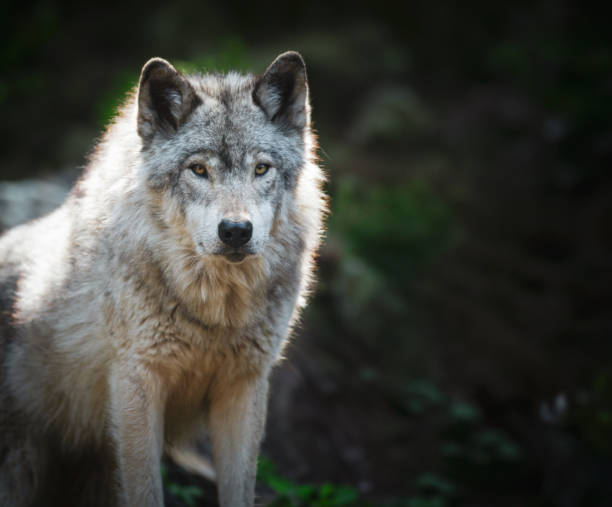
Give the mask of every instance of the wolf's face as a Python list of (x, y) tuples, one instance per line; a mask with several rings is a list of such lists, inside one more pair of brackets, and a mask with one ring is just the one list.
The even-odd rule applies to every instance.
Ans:
[(235, 74), (183, 77), (165, 60), (153, 59), (143, 67), (138, 94), (138, 131), (143, 141), (143, 168), (148, 186), (157, 204), (154, 214), (165, 228), (182, 228), (190, 238), (195, 252), (200, 255), (219, 255), (231, 262), (240, 262), (247, 256), (261, 254), (276, 224), (285, 210), (284, 201), (295, 187), (300, 169), (304, 163), (304, 135), (309, 126), (308, 92), (304, 63), (298, 53), (285, 53), (276, 59), (260, 78)]

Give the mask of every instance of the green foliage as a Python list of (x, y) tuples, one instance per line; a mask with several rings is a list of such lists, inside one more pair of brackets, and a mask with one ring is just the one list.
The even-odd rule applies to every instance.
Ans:
[(462, 438), (450, 437), (445, 441), (441, 448), (442, 455), (447, 458), (451, 464), (458, 468), (466, 466), (491, 466), (497, 464), (509, 464), (518, 463), (522, 457), (522, 453), (517, 443), (502, 431), (490, 428), (479, 430), (473, 430)]
[(273, 507), (348, 507), (362, 505), (358, 500), (358, 493), (353, 489), (346, 486), (340, 486), (327, 483), (322, 485), (296, 484), (277, 473), (276, 468), (272, 462), (264, 458), (260, 458), (258, 466), (258, 480), (274, 491), (277, 495), (268, 506)]
[(585, 439), (597, 450), (608, 454), (612, 454), (612, 375), (609, 370), (596, 373), (592, 383), (591, 394), (587, 403), (576, 411), (575, 418), (579, 429)]
[(424, 414), (429, 408), (443, 404), (446, 400), (444, 395), (438, 388), (434, 382), (428, 379), (423, 378), (409, 381), (404, 387), (405, 395), (398, 400), (397, 407), (401, 411), (409, 415), (416, 416)]
[(446, 399), (445, 395), (441, 392), (435, 383), (429, 379), (424, 378), (413, 380), (407, 383), (406, 390), (412, 395), (420, 398), (431, 404), (436, 405), (443, 403)]
[(451, 482), (444, 478), (432, 473), (425, 473), (418, 477), (415, 482), (417, 487), (421, 490), (439, 495), (448, 498), (452, 497), (456, 491), (455, 485)]
[(451, 422), (459, 424), (469, 424), (477, 422), (481, 419), (481, 414), (479, 408), (472, 404), (460, 401), (453, 401), (448, 408), (448, 417)]
[(184, 485), (171, 481), (168, 477), (166, 468), (162, 464), (161, 474), (162, 472), (162, 481), (167, 492), (179, 500), (187, 507), (195, 507), (197, 499), (203, 496), (203, 492), (199, 487), (195, 486)]
[(447, 410), (446, 436), (440, 448), (440, 452), (445, 459), (448, 466), (448, 475), (465, 484), (484, 481), (487, 487), (502, 488), (511, 484), (514, 477), (521, 472), (520, 465), (523, 455), (520, 445), (502, 430), (484, 424), (482, 413), (477, 406), (461, 401), (453, 401)]
[(433, 473), (424, 473), (418, 477), (414, 482), (415, 487), (418, 491), (418, 494), (409, 498), (392, 500), (385, 503), (383, 507), (448, 507), (451, 503), (456, 494), (456, 486), (451, 482), (445, 478)]
[(432, 448), (432, 452), (438, 452), (443, 460), (442, 471), (421, 473), (413, 481), (414, 495), (406, 498), (398, 498), (375, 504), (366, 502), (353, 489), (328, 483), (323, 485), (297, 484), (278, 473), (273, 463), (264, 458), (259, 459), (258, 480), (276, 493), (276, 497), (267, 505), (274, 507), (333, 507), (340, 506), (353, 507), (367, 505), (389, 507), (448, 507), (455, 504), (458, 497), (474, 483), (478, 483), (480, 489), (510, 487), (513, 480), (521, 470), (523, 453), (518, 443), (501, 429), (487, 425), (481, 409), (476, 404), (454, 398), (443, 392), (431, 379), (421, 378), (408, 381), (402, 390), (404, 399), (402, 411), (413, 417), (427, 414), (436, 418), (441, 418), (444, 437), (438, 448)]
[(111, 85), (102, 97), (97, 103), (95, 109), (96, 118), (99, 125), (103, 127), (108, 124), (113, 117), (117, 114), (117, 110), (126, 99), (129, 92), (137, 85), (139, 76), (137, 72), (131, 71), (118, 72), (115, 76)]
[(447, 411), (447, 439), (442, 449), (443, 454), (447, 457), (455, 460), (459, 463), (477, 465), (488, 465), (498, 462), (515, 462), (521, 459), (521, 451), (517, 444), (506, 434), (500, 430), (482, 425), (482, 415), (480, 409), (475, 405), (461, 401), (453, 401)]
[(430, 420), (439, 420), (442, 438), (437, 448), (432, 446), (432, 452), (439, 454), (442, 459), (443, 465), (438, 473), (424, 473), (416, 478), (415, 487), (419, 492), (418, 496), (401, 500), (395, 500), (391, 505), (405, 506), (422, 505), (451, 505), (460, 490), (469, 489), (473, 483), (485, 483), (478, 488), (496, 488), (500, 490), (511, 485), (513, 481), (522, 471), (523, 452), (519, 444), (509, 435), (501, 429), (487, 424), (485, 415), (479, 406), (466, 400), (454, 398), (441, 390), (432, 379), (419, 378), (408, 381), (394, 401), (400, 411), (410, 417), (426, 417)]
[(494, 429), (486, 429), (477, 434), (477, 445), (486, 452), (488, 452), (493, 460), (497, 459), (501, 461), (512, 462), (520, 460), (522, 454), (518, 445), (505, 433)]
[(447, 507), (448, 503), (445, 498), (438, 496), (432, 497), (414, 497), (408, 500), (406, 504), (407, 507)]
[(251, 71), (250, 65), (251, 63), (247, 55), (245, 44), (238, 36), (231, 36), (223, 39), (215, 50), (202, 55), (196, 55), (187, 61), (180, 60), (173, 62), (178, 69), (185, 73), (210, 72), (217, 72), (240, 71), (244, 72)]
[(389, 281), (401, 285), (409, 282), (415, 270), (444, 249), (449, 243), (451, 228), (451, 208), (424, 181), (399, 186), (367, 185), (351, 179), (344, 179), (339, 182), (332, 200), (333, 208), (330, 223), (330, 230), (344, 239), (348, 249), (386, 275)]

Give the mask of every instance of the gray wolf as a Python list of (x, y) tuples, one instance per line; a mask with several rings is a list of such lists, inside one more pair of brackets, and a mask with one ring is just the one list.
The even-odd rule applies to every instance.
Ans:
[(310, 119), (309, 92), (304, 61), (297, 52), (281, 54), (262, 75), (182, 75), (168, 62), (157, 57), (144, 65), (138, 85), (95, 150), (84, 173), (62, 206), (47, 216), (8, 231), (0, 240), (0, 505), (160, 506), (164, 504), (159, 462), (165, 452), (186, 450), (205, 428), (210, 438), (220, 503), (224, 507), (253, 505), (257, 455), (265, 421), (269, 377), (307, 294), (325, 206)]

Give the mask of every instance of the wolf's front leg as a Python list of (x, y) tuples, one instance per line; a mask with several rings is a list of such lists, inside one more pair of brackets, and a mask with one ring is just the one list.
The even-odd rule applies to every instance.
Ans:
[(122, 507), (163, 507), (163, 490), (161, 481), (160, 464), (163, 447), (163, 408), (165, 401), (165, 394), (157, 376), (146, 370), (133, 365), (120, 365), (112, 374), (110, 384), (112, 429), (114, 434), (118, 469), (119, 503)]
[(248, 507), (253, 506), (258, 452), (265, 425), (268, 385), (268, 377), (262, 377), (236, 386), (220, 386), (215, 391), (210, 405), (209, 421), (215, 466), (217, 474), (217, 485), (221, 507)]

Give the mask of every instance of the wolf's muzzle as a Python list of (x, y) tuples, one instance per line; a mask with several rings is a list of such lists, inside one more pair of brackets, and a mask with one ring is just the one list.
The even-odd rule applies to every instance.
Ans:
[(218, 235), (222, 242), (234, 248), (238, 248), (246, 244), (251, 239), (253, 227), (251, 221), (232, 221), (224, 218), (218, 225)]

